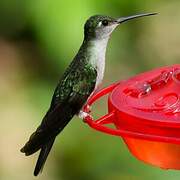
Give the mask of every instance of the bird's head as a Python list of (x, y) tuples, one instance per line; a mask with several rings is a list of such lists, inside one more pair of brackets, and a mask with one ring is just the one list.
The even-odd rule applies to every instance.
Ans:
[(148, 16), (158, 14), (156, 13), (147, 13), (145, 14), (141, 14), (130, 16), (118, 18), (116, 19), (108, 16), (98, 15), (93, 16), (88, 19), (85, 24), (84, 29), (85, 38), (88, 39), (101, 39), (108, 38), (115, 28), (124, 22), (128, 21), (129, 20), (145, 16)]

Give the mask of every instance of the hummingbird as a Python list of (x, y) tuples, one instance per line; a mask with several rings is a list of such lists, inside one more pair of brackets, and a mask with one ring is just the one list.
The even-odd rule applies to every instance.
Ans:
[(95, 15), (90, 17), (86, 22), (84, 26), (84, 39), (80, 48), (78, 52), (68, 67), (65, 71), (56, 88), (54, 92), (50, 106), (41, 123), (34, 133), (30, 137), (28, 141), (20, 151), (27, 156), (31, 155), (40, 150), (40, 152), (34, 171), (34, 175), (37, 176), (42, 170), (56, 137), (64, 128), (70, 121), (74, 115), (78, 115), (82, 120), (90, 114), (82, 110), (88, 99), (97, 89), (101, 83), (103, 79), (105, 66), (105, 58), (106, 50), (109, 38), (112, 33), (116, 28), (126, 21), (141, 17), (154, 15), (157, 13), (146, 13), (144, 14), (139, 14), (131, 16), (117, 18), (113, 18), (108, 16), (100, 15)]

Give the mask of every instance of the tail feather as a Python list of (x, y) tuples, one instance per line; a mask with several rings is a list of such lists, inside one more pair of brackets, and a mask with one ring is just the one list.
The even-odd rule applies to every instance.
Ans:
[(37, 161), (34, 171), (34, 176), (37, 176), (42, 170), (46, 161), (50, 151), (52, 147), (55, 140), (55, 138), (52, 138), (54, 139), (50, 140), (47, 144), (42, 147)]
[(35, 132), (31, 135), (29, 140), (21, 150), (22, 153), (25, 153), (26, 157), (38, 151), (39, 150), (41, 150), (38, 158), (34, 172), (34, 175), (37, 176), (42, 170), (49, 153), (56, 137), (64, 128), (69, 122), (72, 118), (76, 112), (74, 109), (69, 107), (69, 105), (60, 104), (60, 105), (56, 107), (52, 110), (49, 110), (43, 119), (40, 125)]
[(72, 118), (74, 116), (75, 112), (72, 111), (74, 110), (68, 107), (70, 106), (60, 105), (58, 106), (52, 110), (47, 112), (40, 125), (35, 132), (31, 135), (29, 140), (24, 146), (21, 150), (21, 152), (26, 154), (26, 156), (28, 156), (36, 152), (40, 149), (42, 149), (43, 145), (48, 143), (50, 141), (61, 132), (64, 128), (69, 122)]

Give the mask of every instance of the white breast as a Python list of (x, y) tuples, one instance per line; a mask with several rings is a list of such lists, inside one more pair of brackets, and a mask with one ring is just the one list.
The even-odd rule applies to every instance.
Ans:
[(108, 40), (108, 38), (106, 39), (102, 39), (93, 41), (92, 44), (91, 48), (90, 49), (90, 62), (97, 70), (97, 77), (96, 82), (95, 89), (100, 85), (102, 81), (104, 76), (105, 64), (105, 58), (106, 48)]

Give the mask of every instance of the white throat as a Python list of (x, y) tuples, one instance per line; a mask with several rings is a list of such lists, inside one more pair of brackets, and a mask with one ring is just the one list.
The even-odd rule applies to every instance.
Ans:
[(97, 69), (97, 76), (95, 90), (99, 85), (99, 83), (100, 85), (102, 81), (104, 76), (105, 64), (105, 59), (106, 49), (108, 41), (109, 38), (105, 38), (103, 39), (99, 39), (91, 41), (91, 44), (89, 49), (89, 53), (90, 61), (91, 65)]

